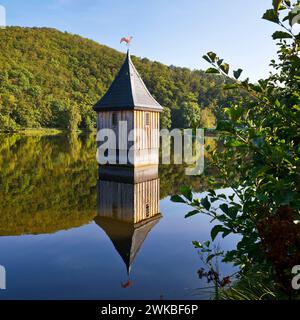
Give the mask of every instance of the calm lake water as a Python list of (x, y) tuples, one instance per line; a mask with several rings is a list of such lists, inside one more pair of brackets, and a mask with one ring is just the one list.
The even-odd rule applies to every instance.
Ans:
[[(116, 180), (110, 186), (97, 182), (98, 174), (93, 136), (54, 136), (32, 137), (17, 135), (0, 135), (0, 264), (6, 268), (6, 290), (0, 290), (0, 299), (209, 299), (211, 294), (197, 289), (208, 285), (204, 280), (198, 280), (197, 270), (203, 266), (198, 253), (191, 243), (194, 239), (201, 242), (209, 239), (211, 227), (208, 216), (198, 215), (185, 219), (184, 215), (192, 209), (183, 204), (175, 204), (170, 201), (170, 195), (177, 193), (182, 184), (192, 185), (196, 193), (204, 192), (208, 187), (207, 176), (193, 177), (185, 176), (184, 166), (166, 165), (159, 167), (159, 177), (153, 186), (159, 212), (145, 223), (132, 224), (101, 216), (108, 210), (109, 204), (103, 205), (103, 200), (118, 198), (112, 196), (111, 190), (120, 190), (120, 186)], [(224, 250), (235, 246), (235, 239), (228, 237), (219, 243)], [(231, 273), (233, 269), (231, 265), (220, 265), (222, 276)], [(110, 207), (116, 216), (123, 210), (118, 201)], [(126, 189), (130, 195), (123, 201), (130, 202), (133, 189)], [(206, 143), (215, 144), (214, 140), (206, 139)]]

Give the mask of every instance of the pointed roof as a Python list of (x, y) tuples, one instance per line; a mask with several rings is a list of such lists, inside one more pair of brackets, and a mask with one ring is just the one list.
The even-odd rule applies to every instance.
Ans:
[(162, 107), (151, 95), (139, 74), (131, 60), (130, 54), (128, 49), (126, 58), (119, 72), (106, 93), (96, 104), (94, 107), (95, 112), (96, 111), (130, 110), (139, 110), (162, 111)]
[(143, 243), (154, 226), (158, 223), (162, 216), (161, 214), (158, 214), (153, 217), (135, 224), (134, 223), (124, 222), (113, 218), (103, 217), (97, 216), (94, 220), (98, 226), (102, 228), (110, 239), (114, 246), (117, 251), (126, 265), (127, 273), (129, 274), (133, 262)]

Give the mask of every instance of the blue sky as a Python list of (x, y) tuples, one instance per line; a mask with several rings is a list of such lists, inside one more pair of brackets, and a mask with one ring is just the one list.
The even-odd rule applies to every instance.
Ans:
[(8, 25), (29, 26), (46, 26), (81, 35), (124, 52), (125, 46), (119, 44), (120, 37), (128, 35), (133, 35), (132, 54), (158, 61), (170, 65), (184, 66), (193, 69), (205, 69), (209, 65), (202, 59), (202, 55), (211, 50), (215, 52), (236, 68), (240, 67), (244, 69), (244, 76), (249, 76), (252, 80), (256, 80), (267, 75), (269, 71), (268, 63), (276, 55), (276, 48), (271, 36), (277, 26), (261, 19), (262, 15), (267, 8), (271, 7), (272, 0), (254, 0), (250, 1), (238, 0), (92, 0), (0, 0), (0, 4), (6, 7)]

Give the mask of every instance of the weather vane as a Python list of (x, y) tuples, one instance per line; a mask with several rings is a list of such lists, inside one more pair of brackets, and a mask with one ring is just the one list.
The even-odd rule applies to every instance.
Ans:
[(133, 38), (134, 37), (131, 36), (127, 37), (122, 37), (120, 41), (120, 43), (125, 42), (128, 49), (129, 49), (131, 43)]

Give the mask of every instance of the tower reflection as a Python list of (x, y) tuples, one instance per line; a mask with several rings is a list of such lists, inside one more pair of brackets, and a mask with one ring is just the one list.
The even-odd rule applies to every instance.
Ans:
[(125, 263), (128, 274), (129, 274), (134, 260), (142, 246), (149, 233), (162, 217), (160, 213), (159, 205), (160, 193), (160, 182), (158, 176), (158, 166), (152, 166), (140, 168), (111, 166), (103, 166), (99, 168), (99, 179), (97, 185), (97, 214), (95, 221), (105, 232), (112, 242), (115, 248)]

